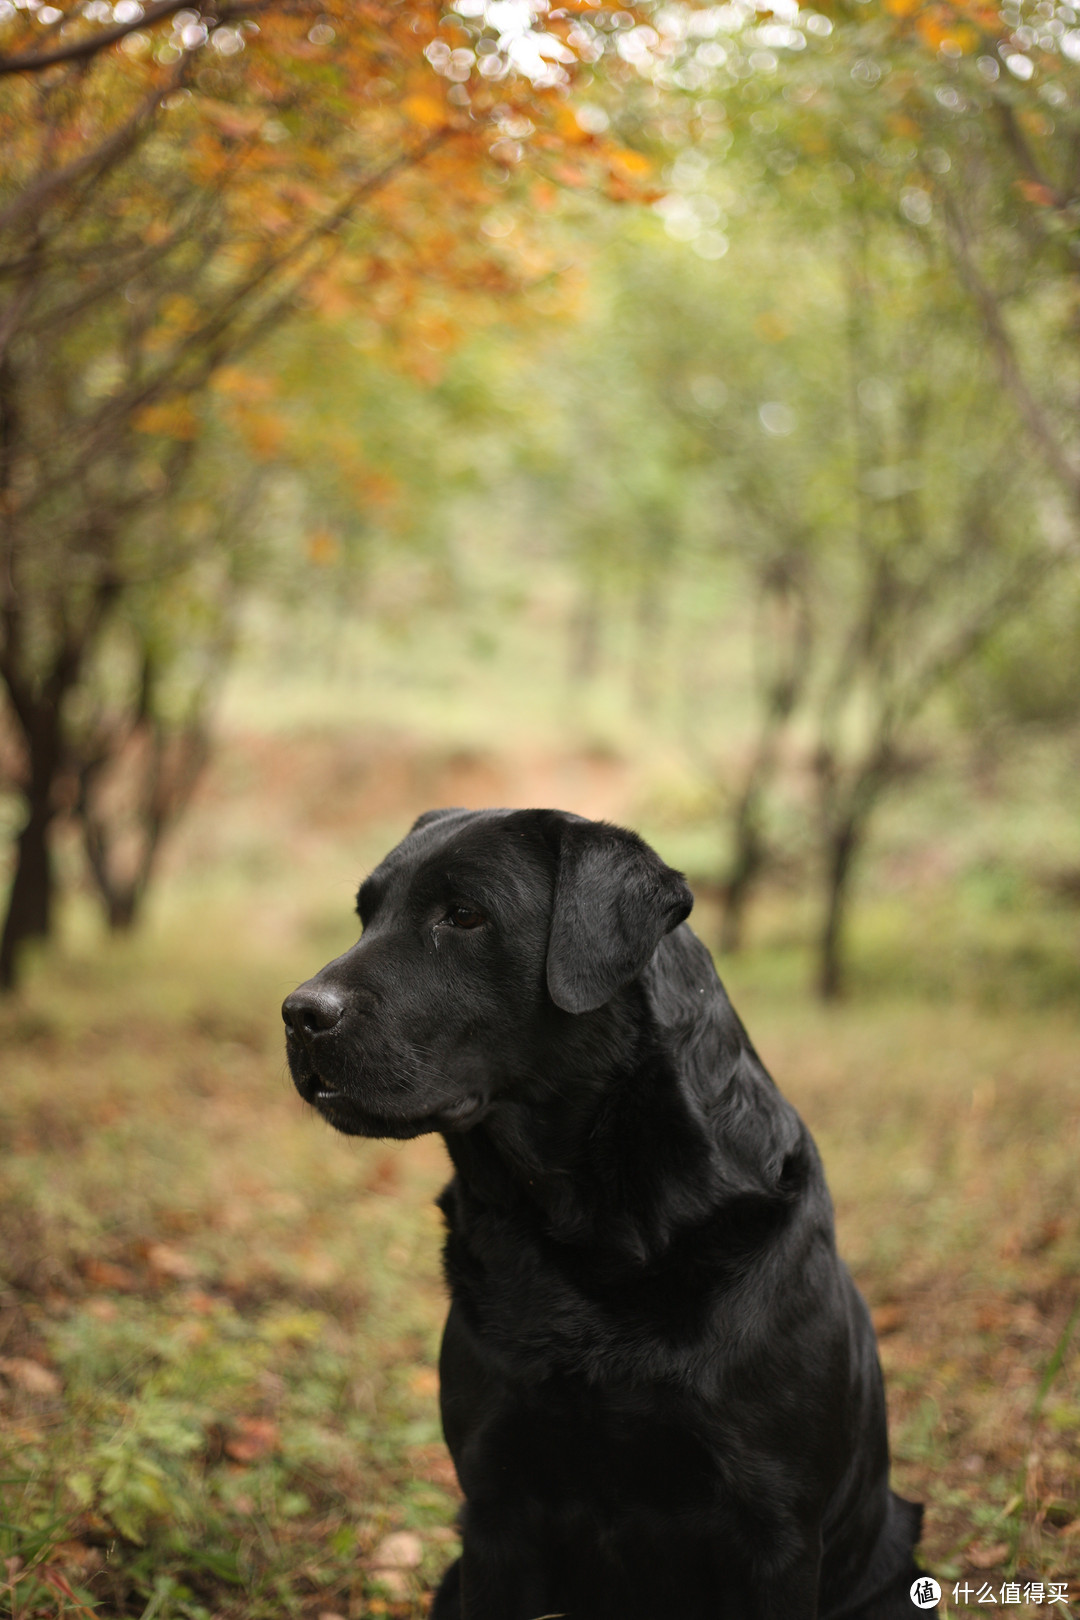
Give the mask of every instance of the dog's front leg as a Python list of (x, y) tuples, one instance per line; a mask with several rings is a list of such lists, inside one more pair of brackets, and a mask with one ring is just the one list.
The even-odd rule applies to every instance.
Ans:
[(461, 1620), (462, 1611), (461, 1588), (461, 1559), (459, 1556), (447, 1569), (435, 1594), (430, 1614), (430, 1620)]
[(766, 1569), (760, 1569), (755, 1585), (755, 1594), (758, 1599), (755, 1609), (756, 1620), (817, 1620), (819, 1609), (820, 1575), (822, 1552), (820, 1536), (816, 1535), (795, 1556), (787, 1560), (779, 1569), (771, 1558)]
[(460, 1572), (461, 1620), (533, 1620), (551, 1611), (546, 1599), (546, 1582), (537, 1547), (536, 1536), (517, 1514), (508, 1511), (503, 1504), (484, 1509), (471, 1503), (466, 1507)]

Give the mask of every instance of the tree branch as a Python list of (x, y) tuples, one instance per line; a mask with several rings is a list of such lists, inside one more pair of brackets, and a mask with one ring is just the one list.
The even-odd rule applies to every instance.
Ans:
[(47, 174), (25, 190), (0, 215), (0, 231), (6, 230), (28, 211), (37, 214), (44, 201), (55, 191), (71, 184), (96, 170), (98, 177), (126, 154), (164, 99), (178, 88), (186, 74), (190, 58), (186, 56), (181, 58), (167, 81), (150, 93), (126, 122), (91, 152), (84, 154), (62, 168)]
[(962, 277), (983, 318), (988, 336), (1003, 380), (1014, 398), (1027, 429), (1055, 475), (1068, 489), (1074, 501), (1080, 504), (1080, 468), (1064, 453), (1045, 411), (1032, 392), (1023, 374), (997, 298), (977, 269), (964, 223), (952, 197), (945, 197), (946, 221)]
[(999, 96), (994, 98), (994, 106), (1007, 144), (1028, 181), (1040, 188), (1051, 201), (1054, 208), (1059, 210), (1067, 206), (1071, 200), (1052, 184), (1040, 169), (1030, 146), (1025, 138), (1011, 105)]
[[(339, 205), (313, 224), (298, 240), (260, 265), (222, 304), (201, 327), (187, 337), (154, 375), (116, 400), (107, 402), (87, 438), (76, 464), (61, 481), (68, 484), (100, 456), (103, 438), (142, 408), (169, 393), (189, 393), (205, 383), (229, 353), (236, 354), (247, 348), (285, 313), (306, 282), (308, 271), (302, 267), (291, 285), (254, 316), (247, 331), (238, 337), (231, 336), (248, 303), (271, 279), (287, 269), (321, 241), (332, 235), (364, 199), (390, 182), (402, 170), (420, 164), (450, 136), (451, 130), (436, 131), (418, 146), (401, 153), (354, 186)], [(20, 507), (23, 516), (35, 507), (47, 492), (41, 491)], [(56, 483), (47, 493), (55, 493)]]
[[(36, 73), (59, 64), (87, 60), (120, 41), (134, 32), (145, 30), (188, 6), (191, 0), (158, 0), (133, 21), (106, 29), (50, 51), (24, 53), (16, 56), (0, 57), (0, 77), (16, 73)], [(271, 0), (251, 0), (247, 5), (222, 7), (216, 15), (216, 25), (263, 10)]]

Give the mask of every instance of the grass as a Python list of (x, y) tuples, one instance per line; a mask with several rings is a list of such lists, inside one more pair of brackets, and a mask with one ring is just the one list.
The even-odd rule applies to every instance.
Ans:
[(929, 1505), (924, 1553), (942, 1580), (978, 1570), (1060, 1580), (1076, 1572), (1080, 1544), (1077, 1455), (1080, 1426), (1080, 1346), (1075, 1337), (1078, 1260), (1076, 1139), (1080, 1117), (1080, 1083), (1075, 1064), (1075, 1026), (1060, 1016), (1005, 1017), (976, 1008), (877, 1002), (825, 1018), (804, 1007), (783, 1010), (754, 995), (740, 999), (752, 1029), (760, 1029), (762, 1053), (814, 1130), (828, 1169), (836, 1205), (841, 1246), (875, 1315), (888, 1387), (897, 1488)]
[[(283, 1078), (275, 1016), (280, 990), (276, 963), (238, 972), (221, 936), (211, 958), (196, 934), (147, 960), (141, 947), (71, 960), (37, 978), (28, 996), (5, 1013), (4, 1044), (11, 1054), (0, 1129), (5, 1144), (0, 1225), (5, 1281), (0, 1310), (0, 1372), (6, 1381), (1, 1544), (5, 1559), (18, 1558), (17, 1613), (77, 1612), (44, 1578), (60, 1572), (80, 1601), (106, 1615), (160, 1616), (420, 1613), (419, 1594), (450, 1552), (455, 1494), (436, 1423), (434, 1363), (441, 1307), (432, 1194), (442, 1179), (441, 1152), (428, 1142), (409, 1153), (336, 1139), (303, 1110)], [(423, 1562), (379, 1577), (365, 1566), (391, 1531), (419, 1533)]]
[[(336, 1138), (299, 1103), (284, 1071), (277, 1010), (282, 994), (350, 938), (349, 891), (365, 865), (428, 803), (505, 799), (499, 764), (455, 750), (403, 761), (390, 749), (326, 738), (226, 750), (171, 857), (148, 929), (128, 941), (102, 943), (89, 912), (76, 907), (62, 953), (34, 967), (23, 993), (0, 1010), (0, 1611), (21, 1620), (91, 1613), (142, 1620), (414, 1619), (453, 1552), (457, 1496), (436, 1413), (436, 1348), (444, 1309), (432, 1197), (446, 1173), (441, 1143), (387, 1145)], [(723, 969), (741, 1013), (781, 1086), (805, 1115), (824, 1152), (843, 1249), (876, 1315), (891, 1410), (896, 1485), (927, 1504), (924, 1556), (949, 1596), (953, 1582), (1074, 1581), (1072, 1604), (1047, 1611), (1080, 1614), (1080, 1070), (1075, 988), (1075, 913), (955, 876), (910, 898), (885, 884), (859, 910), (857, 995), (826, 1013), (804, 991), (808, 915), (791, 896), (765, 900), (750, 949)], [(536, 761), (520, 795), (632, 816), (633, 784), (613, 756)]]

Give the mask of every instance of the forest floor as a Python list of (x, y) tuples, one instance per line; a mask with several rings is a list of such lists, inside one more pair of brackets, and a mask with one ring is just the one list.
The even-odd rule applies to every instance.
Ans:
[[(438, 1429), (436, 1355), (444, 1307), (434, 1195), (447, 1171), (437, 1138), (397, 1145), (336, 1138), (296, 1097), (283, 1064), (279, 1000), (354, 936), (350, 897), (361, 874), (424, 807), (437, 803), (560, 803), (592, 815), (629, 816), (635, 787), (624, 765), (603, 753), (516, 759), (403, 752), (387, 739), (236, 737), (220, 754), (174, 847), (146, 928), (127, 939), (103, 941), (87, 899), (70, 909), (62, 951), (33, 966), (23, 990), (0, 1009), (4, 1073), (0, 1120), (0, 1612), (22, 1620), (77, 1614), (157, 1620), (420, 1617), (455, 1546), (456, 1481)], [(841, 1247), (875, 1315), (888, 1390), (896, 1489), (927, 1504), (922, 1558), (946, 1588), (942, 1614), (1080, 1613), (1080, 1022), (1068, 1001), (872, 990), (825, 1010), (798, 988), (784, 965), (782, 897), (775, 944), (719, 965), (768, 1067), (817, 1137), (836, 1203)], [(929, 898), (913, 925), (933, 978), (943, 900)], [(1069, 1589), (1068, 1603), (1048, 1604), (1051, 1581)], [(697, 923), (707, 941), (716, 922), (706, 904)], [(1045, 1599), (1023, 1602), (1024, 1587), (1041, 1581)]]

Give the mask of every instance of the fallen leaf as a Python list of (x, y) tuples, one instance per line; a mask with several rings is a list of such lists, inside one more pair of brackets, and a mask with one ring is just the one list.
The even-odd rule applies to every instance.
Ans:
[(1029, 1237), (1024, 1246), (1027, 1253), (1032, 1254), (1040, 1253), (1059, 1239), (1066, 1230), (1066, 1223), (1061, 1217), (1053, 1217), (1044, 1221), (1036, 1231)]
[(104, 1561), (103, 1553), (96, 1547), (91, 1547), (77, 1539), (56, 1544), (50, 1551), (48, 1557), (50, 1563), (58, 1563), (77, 1572), (81, 1576), (100, 1567)]
[(227, 1456), (237, 1462), (249, 1464), (271, 1454), (278, 1447), (280, 1440), (279, 1428), (270, 1418), (237, 1418), (233, 1425), (233, 1431), (225, 1441), (224, 1449)]
[(93, 1286), (120, 1292), (132, 1292), (138, 1289), (139, 1283), (136, 1274), (128, 1268), (110, 1261), (91, 1257), (83, 1262), (81, 1268), (85, 1280)]
[(427, 1482), (455, 1491), (459, 1489), (456, 1471), (452, 1460), (444, 1445), (436, 1443), (412, 1448), (410, 1452), (410, 1463), (417, 1476)]
[(878, 1336), (884, 1336), (896, 1331), (904, 1325), (904, 1310), (899, 1304), (885, 1304), (874, 1309), (871, 1314), (874, 1328)]
[(973, 1547), (968, 1549), (965, 1555), (966, 1562), (976, 1569), (985, 1570), (997, 1567), (1006, 1560), (1009, 1550), (1007, 1544), (1002, 1543), (983, 1548)]
[(405, 1600), (409, 1595), (409, 1583), (408, 1578), (404, 1571), (394, 1568), (377, 1568), (372, 1570), (372, 1578), (378, 1583), (391, 1599), (398, 1601)]
[(1031, 1301), (1024, 1300), (1019, 1302), (1014, 1306), (1010, 1316), (1009, 1327), (1015, 1333), (1029, 1337), (1038, 1333), (1042, 1325), (1042, 1320), (1037, 1310)]
[(432, 1397), (438, 1394), (439, 1386), (439, 1379), (436, 1370), (431, 1367), (422, 1366), (414, 1369), (410, 1374), (408, 1380), (409, 1389), (414, 1394), (425, 1397)]
[(284, 1399), (288, 1391), (288, 1387), (284, 1378), (279, 1374), (269, 1369), (265, 1369), (258, 1374), (257, 1383), (261, 1394), (266, 1402), (276, 1405)]
[(154, 1243), (146, 1245), (144, 1252), (148, 1268), (159, 1277), (183, 1281), (193, 1280), (198, 1274), (198, 1268), (192, 1260), (180, 1250), (166, 1244)]
[(419, 1535), (408, 1531), (400, 1531), (387, 1536), (379, 1545), (373, 1554), (372, 1563), (375, 1569), (380, 1572), (391, 1569), (411, 1569), (419, 1566), (423, 1556), (423, 1544)]
[(200, 1315), (208, 1315), (213, 1314), (217, 1307), (217, 1302), (214, 1297), (198, 1290), (194, 1290), (185, 1296), (184, 1302), (188, 1309)]
[(88, 1301), (85, 1308), (86, 1312), (98, 1320), (106, 1322), (114, 1321), (120, 1314), (118, 1306), (115, 1301), (105, 1298), (96, 1298)]
[(306, 1248), (297, 1257), (297, 1270), (300, 1279), (310, 1287), (321, 1288), (334, 1284), (341, 1277), (341, 1267), (332, 1257), (321, 1252)]
[(33, 1359), (15, 1357), (11, 1358), (0, 1358), (0, 1373), (12, 1384), (30, 1394), (45, 1396), (56, 1396), (62, 1392), (62, 1382), (57, 1374)]

